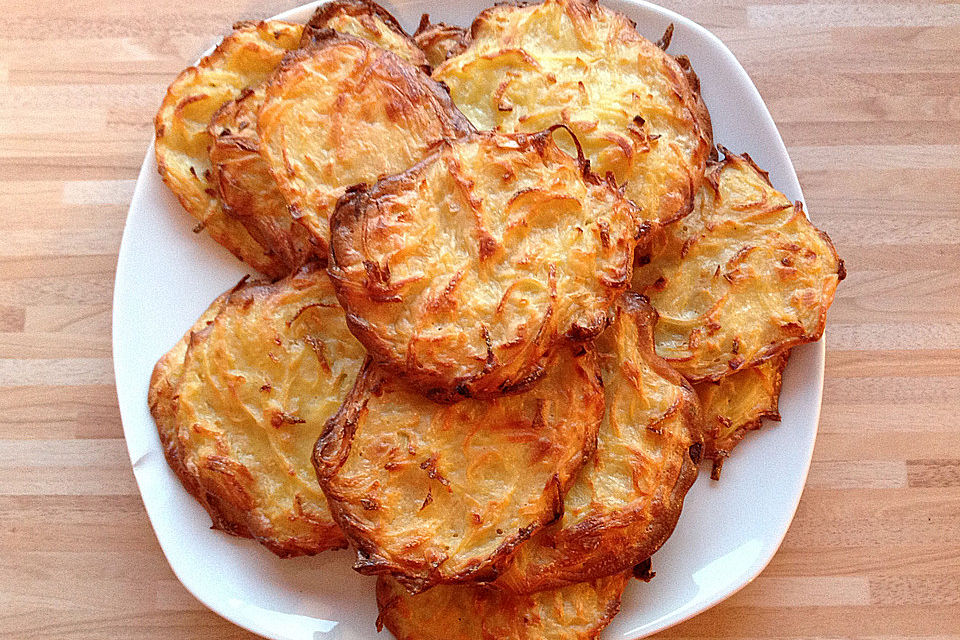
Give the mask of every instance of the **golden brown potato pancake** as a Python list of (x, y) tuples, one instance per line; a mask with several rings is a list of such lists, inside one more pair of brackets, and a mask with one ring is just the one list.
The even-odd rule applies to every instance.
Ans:
[(759, 364), (724, 377), (719, 382), (705, 382), (694, 385), (701, 402), (706, 435), (705, 442), (705, 456), (714, 460), (711, 479), (718, 480), (723, 463), (748, 430), (760, 429), (764, 418), (779, 421), (778, 403), (783, 371), (790, 353), (784, 352)]
[(381, 576), (377, 581), (378, 629), (385, 627), (399, 640), (594, 640), (619, 611), (622, 593), (629, 579), (629, 572), (593, 581), (526, 595), (513, 594), (482, 585), (437, 586), (423, 593), (411, 595), (395, 580)]
[(798, 344), (819, 340), (838, 283), (846, 276), (844, 266), (828, 236), (808, 221), (799, 202), (794, 205), (771, 185), (768, 178), (747, 155), (727, 154), (723, 162), (710, 168), (692, 215), (664, 229), (664, 237), (634, 271), (634, 289), (648, 297), (660, 316), (655, 335), (657, 352), (692, 381), (714, 380), (759, 363)]
[[(291, 271), (317, 257), (325, 257), (305, 226), (298, 224), (287, 208), (287, 204), (259, 151), (260, 142), (257, 130), (257, 115), (266, 97), (266, 86), (262, 84), (244, 90), (238, 98), (222, 106), (212, 118), (209, 129), (213, 142), (210, 148), (210, 158), (219, 192), (227, 213), (241, 222), (253, 237)], [(331, 29), (368, 40), (417, 65), (425, 65), (427, 60), (416, 44), (401, 28), (394, 17), (376, 3), (363, 0), (335, 0), (319, 7), (305, 28), (300, 46), (308, 46), (316, 39), (324, 39), (323, 29)]]
[(586, 170), (585, 163), (562, 152), (548, 130), (537, 134), (479, 134), (439, 143), (431, 155), (409, 171), (383, 179), (372, 187), (356, 186), (341, 200), (331, 221), (332, 247), (329, 271), (355, 334), (379, 362), (411, 380), (437, 401), (450, 401), (458, 396), (491, 397), (522, 388), (543, 374), (543, 361), (558, 340), (567, 337), (582, 341), (598, 334), (607, 324), (606, 312), (615, 297), (629, 283), (634, 248), (641, 231), (635, 207), (611, 184)]
[(654, 352), (653, 335), (656, 313), (641, 297), (628, 292), (616, 302), (614, 323), (597, 339), (607, 408), (598, 435), (597, 450), (578, 475), (565, 498), (563, 518), (520, 546), (496, 584), (519, 594), (551, 589), (628, 571), (657, 551), (671, 534), (682, 509), (684, 497), (696, 478), (703, 445), (696, 394), (687, 381)]
[(469, 44), (470, 36), (466, 29), (458, 26), (441, 23), (431, 23), (428, 14), (423, 14), (419, 25), (413, 37), (419, 48), (423, 51), (430, 66), (435, 68), (449, 58), (462, 52)]
[(452, 103), (446, 91), (419, 68), (368, 41), (326, 30), (319, 30), (313, 44), (286, 57), (266, 87), (266, 97), (258, 116), (259, 149), (296, 219), (310, 231), (321, 254), (325, 254), (329, 235), (328, 219), (339, 197), (352, 185), (375, 181), (381, 176), (405, 170), (421, 159), (430, 145), (440, 138), (459, 136), (473, 129)]
[(270, 75), (285, 53), (297, 47), (302, 33), (302, 26), (278, 21), (239, 23), (212, 53), (181, 73), (170, 86), (155, 119), (155, 150), (158, 169), (165, 183), (175, 194), (185, 209), (199, 222), (197, 229), (206, 229), (211, 237), (253, 268), (275, 278), (290, 271), (277, 256), (257, 241), (240, 222), (226, 215), (219, 197), (208, 150), (213, 141), (207, 129), (212, 116), (222, 105), (237, 98), (246, 87), (260, 83)]
[(689, 213), (712, 143), (702, 124), (710, 119), (682, 67), (659, 47), (639, 35), (632, 20), (591, 0), (548, 0), (532, 5), (502, 4), (483, 11), (472, 24), (470, 46), (435, 69), (433, 77), (449, 86), (453, 100), (477, 128), (527, 132), (536, 131), (561, 122), (571, 127), (581, 142), (593, 170), (602, 176), (611, 171), (647, 221), (667, 223)]
[(151, 406), (173, 469), (211, 515), (215, 527), (236, 535), (253, 537), (282, 557), (312, 553), (344, 546), (346, 541), (333, 521), (312, 467), (311, 456), (315, 441), (348, 392), (365, 353), (347, 329), (330, 284), (321, 267), (306, 267), (275, 284), (245, 282), (217, 302), (189, 333), (185, 354), (182, 342), (158, 364), (151, 390)]
[(468, 400), (446, 405), (436, 404), (368, 360), (347, 400), (317, 443), (313, 461), (337, 523), (358, 550), (357, 570), (364, 574), (392, 574), (413, 592), (438, 584), (492, 579), (515, 546), (560, 515), (564, 496), (578, 470), (593, 451), (603, 411), (603, 390), (595, 353), (590, 345), (559, 348), (544, 378), (524, 392), (491, 400)]

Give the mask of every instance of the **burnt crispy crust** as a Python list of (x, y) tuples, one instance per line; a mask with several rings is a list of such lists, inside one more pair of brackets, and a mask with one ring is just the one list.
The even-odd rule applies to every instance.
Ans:
[(818, 340), (822, 336), (827, 314), (839, 282), (847, 276), (845, 266), (828, 235), (810, 223), (800, 202), (792, 203), (772, 186), (768, 175), (746, 154), (738, 155), (718, 146), (725, 158), (708, 167), (693, 215), (673, 225), (666, 226), (649, 253), (642, 254), (634, 270), (633, 289), (648, 297), (661, 316), (656, 331), (657, 352), (692, 382), (715, 381), (773, 358), (797, 345)]
[[(169, 352), (160, 358), (153, 369), (148, 390), (148, 406), (156, 424), (161, 445), (168, 464), (183, 486), (210, 513), (215, 529), (226, 530), (230, 528), (219, 516), (217, 511), (210, 504), (206, 494), (193, 474), (189, 473), (183, 462), (177, 434), (178, 428), (176, 417), (177, 409), (177, 391), (183, 372), (185, 357), (193, 335), (206, 329), (214, 320), (231, 293), (227, 292), (218, 297)], [(246, 529), (234, 531), (235, 535), (250, 537)]]
[[(690, 90), (692, 102), (690, 108), (698, 124), (701, 135), (708, 147), (709, 151), (708, 161), (716, 159), (716, 150), (714, 143), (712, 120), (707, 106), (702, 96), (700, 79), (694, 70), (690, 59), (685, 55), (678, 55), (673, 58), (683, 72)], [(693, 204), (693, 197), (690, 201), (691, 209)]]
[(465, 28), (440, 22), (432, 23), (428, 14), (424, 13), (421, 17), (418, 27), (413, 36), (414, 40), (419, 48), (423, 51), (430, 66), (436, 67), (449, 58), (462, 52), (470, 43), (470, 34)]
[(710, 479), (719, 480), (723, 464), (748, 431), (759, 429), (765, 419), (780, 421), (778, 401), (782, 383), (782, 374), (790, 357), (788, 351), (767, 360), (760, 364), (729, 375), (716, 382), (705, 382), (697, 384), (695, 388), (701, 401), (706, 432), (705, 441), (705, 457), (714, 460)]
[[(504, 131), (531, 131), (560, 121), (573, 127), (584, 144), (594, 169), (602, 175), (613, 171), (618, 182), (626, 187), (626, 195), (637, 203), (645, 219), (666, 225), (690, 213), (712, 146), (709, 118), (697, 87), (691, 86), (692, 71), (637, 32), (635, 22), (593, 0), (548, 0), (538, 3), (502, 3), (481, 12), (471, 25), (469, 46), (434, 69), (434, 77), (448, 85), (456, 103), (479, 129), (494, 128)], [(592, 69), (589, 81), (581, 68), (567, 63), (574, 58)], [(564, 27), (543, 37), (542, 30), (562, 21)], [(640, 95), (655, 97), (660, 101), (654, 107), (638, 99)], [(635, 75), (627, 79), (623, 71), (636, 63)], [(598, 80), (601, 69), (610, 71)], [(622, 101), (611, 97), (623, 93)]]
[(494, 586), (517, 593), (530, 593), (626, 572), (656, 552), (671, 534), (681, 513), (685, 495), (696, 479), (704, 443), (698, 398), (689, 383), (654, 351), (653, 332), (657, 315), (644, 298), (628, 292), (619, 299), (614, 311), (616, 318), (597, 344), (601, 358), (607, 404), (594, 459), (581, 470), (565, 501), (564, 515), (558, 522), (538, 534), (519, 549)]
[[(699, 126), (702, 135), (710, 149), (709, 160), (716, 160), (716, 149), (714, 145), (712, 123), (708, 108), (702, 96), (700, 79), (693, 69), (690, 59), (685, 55), (672, 56), (674, 60), (683, 72), (692, 95), (692, 101), (691, 110)], [(671, 43), (674, 31), (674, 24), (670, 22), (661, 38), (654, 44), (666, 53)], [(689, 201), (692, 207), (693, 198)]]
[[(635, 209), (610, 180), (594, 175), (581, 151), (575, 159), (560, 150), (552, 137), (560, 125), (535, 134), (478, 133), (437, 143), (429, 155), (405, 172), (383, 178), (372, 186), (356, 185), (341, 198), (331, 219), (331, 250), (328, 270), (352, 330), (379, 364), (410, 380), (437, 402), (452, 402), (462, 397), (487, 398), (523, 390), (543, 375), (545, 360), (560, 340), (588, 341), (605, 329), (609, 305), (630, 280), (633, 247), (650, 239), (652, 225), (640, 223)], [(437, 229), (446, 230), (439, 246), (429, 245)], [(531, 294), (517, 293), (517, 286), (531, 286), (539, 287)]]
[(210, 514), (214, 528), (238, 536), (254, 538), (280, 557), (313, 554), (347, 545), (332, 518), (310, 462), (312, 446), (328, 418), (337, 409), (364, 354), (346, 328), (323, 267), (311, 265), (278, 282), (244, 281), (212, 305), (189, 334), (157, 364), (148, 396), (169, 464), (186, 488)]
[(329, 238), (329, 219), (338, 198), (352, 185), (375, 181), (378, 177), (404, 170), (419, 161), (433, 142), (445, 137), (455, 137), (474, 131), (471, 125), (453, 104), (447, 92), (420, 68), (367, 40), (326, 29), (313, 30), (309, 45), (287, 55), (265, 88), (266, 96), (257, 121), (260, 151), (289, 206), (291, 213), (310, 233), (319, 255), (326, 257)]
[(355, 569), (364, 574), (389, 574), (399, 579), (410, 592), (419, 592), (435, 585), (492, 581), (517, 546), (562, 514), (563, 498), (575, 475), (595, 449), (597, 431), (603, 412), (603, 390), (594, 350), (580, 346), (561, 349), (554, 358), (546, 377), (526, 392), (489, 401), (468, 400), (452, 405), (436, 405), (368, 360), (358, 376), (356, 384), (316, 444), (312, 460), (336, 521), (358, 551)]
[(489, 640), (493, 639), (530, 640), (595, 640), (619, 611), (622, 592), (629, 580), (629, 572), (594, 581), (527, 595), (512, 594), (483, 585), (439, 586), (419, 595), (411, 595), (396, 581), (381, 576), (377, 581), (378, 631), (385, 627), (399, 640)]
[(213, 239), (250, 266), (271, 277), (278, 277), (288, 272), (286, 266), (252, 236), (240, 222), (226, 215), (223, 209), (207, 152), (212, 140), (206, 130), (211, 117), (221, 106), (237, 97), (245, 87), (260, 83), (280, 60), (284, 52), (297, 47), (302, 29), (300, 25), (276, 21), (238, 23), (209, 56), (205, 56), (197, 65), (185, 69), (170, 85), (155, 118), (155, 152), (158, 170), (164, 182), (176, 196), (184, 208), (198, 223), (196, 231), (206, 230)]
[(306, 26), (313, 29), (329, 28), (330, 22), (336, 19), (339, 14), (344, 14), (358, 17), (375, 16), (397, 33), (405, 34), (404, 30), (394, 16), (382, 6), (370, 0), (333, 0), (319, 6), (311, 17)]
[(331, 29), (341, 33), (369, 40), (375, 44), (391, 51), (414, 65), (421, 66), (427, 65), (427, 60), (411, 36), (406, 33), (395, 17), (379, 4), (370, 0), (333, 0), (323, 4), (317, 8), (305, 27), (300, 46), (305, 47), (325, 38), (324, 31)]

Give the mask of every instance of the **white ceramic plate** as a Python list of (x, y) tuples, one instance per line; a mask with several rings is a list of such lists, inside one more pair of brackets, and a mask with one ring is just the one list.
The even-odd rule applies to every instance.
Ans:
[[(352, 572), (350, 552), (323, 553), (319, 557), (279, 560), (260, 545), (210, 530), (210, 518), (184, 490), (166, 464), (145, 398), (153, 364), (175, 343), (213, 299), (247, 272), (243, 266), (206, 236), (191, 233), (193, 223), (158, 177), (151, 145), (144, 162), (129, 211), (118, 262), (113, 309), (113, 345), (117, 389), (128, 451), (147, 512), (171, 567), (187, 589), (208, 607), (238, 625), (276, 640), (375, 639), (374, 580)], [(621, 611), (602, 637), (609, 639), (636, 639), (674, 625), (719, 602), (749, 583), (771, 560), (790, 524), (805, 482), (817, 428), (822, 388), (824, 350), (823, 341), (795, 349), (786, 371), (780, 403), (782, 423), (745, 439), (724, 467), (722, 482), (711, 482), (704, 472), (691, 490), (675, 533), (653, 558), (657, 576), (649, 585), (633, 581), (624, 595)], [(609, 0), (607, 4), (636, 20), (640, 33), (655, 41), (671, 21), (676, 27), (670, 52), (688, 54), (702, 81), (703, 95), (711, 111), (716, 140), (736, 152), (747, 151), (769, 172), (773, 183), (791, 199), (803, 199), (796, 175), (780, 136), (756, 88), (731, 52), (713, 35), (690, 20), (652, 4), (633, 0)], [(466, 25), (492, 0), (472, 0), (442, 4), (419, 0), (384, 2), (411, 33), (423, 11), (447, 23)], [(314, 9), (312, 3), (277, 17), (305, 23)]]

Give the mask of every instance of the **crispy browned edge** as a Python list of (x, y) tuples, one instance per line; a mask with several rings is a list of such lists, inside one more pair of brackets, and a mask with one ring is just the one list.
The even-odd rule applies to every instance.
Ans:
[[(557, 588), (577, 582), (590, 581), (628, 570), (646, 560), (660, 548), (672, 533), (681, 513), (685, 496), (697, 478), (704, 449), (704, 434), (698, 397), (690, 383), (665, 360), (656, 354), (654, 348), (654, 330), (658, 315), (646, 298), (632, 291), (621, 295), (621, 306), (638, 327), (641, 356), (658, 375), (683, 389), (682, 399), (670, 410), (683, 412), (694, 442), (687, 450), (676, 481), (671, 491), (668, 508), (662, 499), (656, 499), (650, 507), (651, 523), (645, 533), (645, 544), (635, 547), (636, 540), (627, 535), (637, 516), (645, 514), (646, 510), (627, 509), (611, 516), (594, 516), (558, 533), (556, 538), (576, 541), (581, 535), (592, 539), (600, 531), (611, 531), (615, 542), (602, 557), (592, 556), (589, 562), (583, 564), (578, 557), (563, 558), (563, 569), (555, 572), (551, 580), (541, 579), (531, 588), (519, 589), (524, 592)], [(575, 580), (564, 578), (572, 574), (577, 576)]]
[[(488, 397), (484, 394), (474, 395), (469, 386), (490, 372), (486, 371), (473, 376), (457, 378), (448, 384), (440, 384), (435, 374), (406, 368), (404, 363), (395, 361), (388, 343), (380, 338), (370, 324), (355, 312), (354, 297), (348, 278), (343, 274), (337, 259), (338, 247), (354, 246), (355, 238), (362, 238), (363, 221), (369, 212), (378, 210), (377, 200), (408, 188), (453, 142), (449, 140), (439, 140), (422, 160), (404, 172), (382, 178), (370, 186), (362, 184), (351, 187), (339, 200), (330, 220), (330, 244), (328, 272), (346, 316), (348, 327), (380, 365), (411, 381), (426, 395), (436, 402), (450, 403), (466, 397)], [(521, 147), (535, 147), (542, 156), (547, 145), (555, 144), (551, 137), (555, 130), (563, 129), (572, 136), (578, 152), (576, 161), (585, 180), (596, 185), (605, 185), (622, 196), (623, 190), (616, 185), (611, 175), (602, 178), (592, 172), (575, 135), (566, 125), (560, 124), (533, 134), (480, 132), (469, 133), (457, 139), (457, 143), (469, 143), (487, 137), (508, 137), (518, 142)], [(398, 297), (382, 284), (385, 277), (375, 265), (369, 265), (364, 288), (373, 302), (397, 301)], [(510, 385), (501, 385), (496, 396), (522, 391), (541, 378), (545, 370), (543, 364), (549, 354), (545, 353), (531, 368), (530, 374)], [(568, 335), (557, 336), (556, 343), (567, 339), (582, 343), (594, 338), (606, 328), (608, 320), (588, 326), (573, 325)], [(629, 287), (632, 267), (624, 271), (616, 281), (604, 281), (605, 285), (613, 291)], [(656, 224), (642, 220), (637, 236), (638, 244), (647, 242), (653, 237)], [(533, 341), (538, 344), (543, 330), (541, 325)], [(631, 207), (636, 206), (624, 198), (624, 203)]]
[[(693, 69), (689, 59), (686, 55), (674, 56), (666, 52), (672, 39), (673, 27), (672, 22), (666, 29), (662, 37), (654, 45), (663, 51), (665, 60), (665, 73), (670, 76), (674, 90), (680, 98), (696, 126), (699, 142), (693, 156), (693, 164), (688, 193), (684, 203), (675, 211), (660, 221), (664, 226), (688, 216), (693, 210), (697, 193), (701, 184), (708, 160), (715, 154), (711, 116), (702, 97), (699, 78)], [(592, 7), (599, 6), (598, 0), (585, 0)], [(624, 15), (636, 31), (636, 22)]]
[[(286, 54), (272, 76), (267, 82), (268, 86), (284, 84), (288, 75), (297, 74), (296, 66), (308, 60), (319, 51), (325, 48), (347, 43), (352, 43), (361, 47), (370, 55), (381, 55), (394, 65), (398, 73), (406, 78), (411, 84), (418, 84), (436, 99), (437, 103), (448, 110), (451, 126), (465, 134), (476, 130), (453, 103), (448, 93), (443, 86), (430, 78), (427, 67), (414, 65), (404, 60), (392, 52), (385, 50), (366, 40), (325, 28), (312, 30), (308, 44)], [(329, 246), (321, 238), (315, 238), (317, 245), (317, 254), (326, 258), (329, 252)], [(287, 204), (294, 218), (299, 218), (302, 214), (296, 205)], [(270, 172), (276, 177), (276, 171), (271, 167)]]
[(413, 37), (415, 43), (425, 53), (439, 41), (448, 40), (455, 42), (455, 47), (447, 54), (448, 58), (461, 53), (469, 44), (471, 37), (467, 29), (459, 26), (446, 24), (442, 22), (432, 23), (429, 14), (423, 13)]
[[(393, 576), (411, 593), (417, 593), (437, 584), (455, 584), (473, 582), (491, 582), (499, 575), (515, 549), (537, 531), (560, 518), (563, 513), (564, 495), (575, 480), (576, 473), (571, 473), (564, 484), (555, 473), (544, 492), (544, 496), (552, 499), (549, 514), (506, 538), (484, 563), (470, 568), (446, 578), (442, 577), (436, 566), (431, 567), (425, 575), (417, 566), (383, 557), (373, 543), (359, 533), (364, 528), (341, 504), (339, 497), (329, 483), (347, 460), (360, 417), (367, 411), (364, 396), (379, 395), (385, 382), (392, 377), (388, 371), (379, 366), (368, 356), (357, 377), (355, 384), (338, 411), (328, 422), (314, 449), (312, 460), (321, 486), (328, 498), (328, 502), (335, 521), (358, 552), (354, 570), (366, 575), (388, 574)], [(579, 466), (583, 466), (595, 454), (598, 423), (582, 451)], [(587, 351), (587, 346), (579, 345), (571, 348), (576, 357), (591, 357), (596, 363), (596, 353)], [(417, 392), (415, 385), (407, 381), (401, 382), (412, 394)], [(602, 379), (598, 375), (597, 384), (602, 390)]]
[[(664, 72), (670, 78), (674, 91), (684, 104), (697, 128), (696, 134), (700, 140), (695, 156), (695, 163), (700, 169), (694, 167), (690, 179), (687, 196), (682, 205), (661, 219), (658, 211), (658, 222), (663, 226), (681, 219), (693, 211), (696, 196), (707, 160), (715, 154), (711, 119), (700, 91), (699, 77), (694, 72), (687, 56), (673, 56), (665, 51), (670, 45), (674, 29), (672, 22), (658, 41), (652, 44), (663, 52), (665, 65)], [(636, 21), (609, 6), (600, 4), (599, 0), (568, 0), (567, 7), (581, 11), (580, 19), (589, 19), (593, 13), (599, 10), (605, 10), (626, 20), (641, 38), (647, 39), (638, 31)], [(538, 3), (521, 0), (501, 0), (479, 13), (471, 24), (469, 31), (470, 41), (474, 39), (480, 26), (490, 13), (504, 6), (509, 7), (524, 8)]]
[(415, 41), (402, 27), (394, 16), (382, 6), (371, 0), (332, 0), (318, 7), (305, 26), (300, 43), (300, 47), (306, 47), (315, 42), (324, 40), (327, 36), (325, 32), (332, 29), (327, 25), (337, 14), (341, 13), (355, 17), (374, 16), (380, 18), (386, 27), (405, 40), (409, 44), (411, 53), (420, 53), (420, 59), (410, 62), (429, 75), (430, 68), (425, 55)]
[(693, 69), (692, 64), (686, 55), (678, 55), (673, 58), (683, 71), (693, 95), (693, 106), (692, 111), (700, 129), (701, 136), (706, 140), (709, 151), (708, 161), (716, 159), (716, 148), (714, 144), (712, 121), (709, 111), (702, 96), (700, 79)]
[(318, 6), (305, 26), (305, 34), (302, 41), (305, 45), (311, 39), (306, 35), (306, 31), (328, 28), (328, 22), (336, 15), (341, 12), (347, 15), (356, 16), (374, 15), (382, 20), (388, 28), (409, 40), (412, 45), (416, 46), (412, 39), (405, 31), (394, 16), (382, 6), (371, 0), (332, 0)]
[(724, 448), (718, 448), (715, 437), (707, 437), (705, 441), (705, 458), (712, 460), (711, 479), (715, 481), (719, 480), (724, 462), (730, 455), (733, 450), (745, 436), (747, 432), (759, 429), (765, 419), (779, 422), (781, 418), (778, 405), (782, 382), (782, 374), (788, 362), (790, 354), (789, 350), (773, 357), (781, 359), (776, 366), (776, 372), (774, 378), (774, 390), (773, 405), (771, 409), (760, 413), (756, 418), (740, 426), (725, 442)]
[[(375, 590), (378, 613), (376, 624), (378, 633), (382, 631), (384, 627), (401, 640), (409, 640), (409, 635), (401, 638), (395, 629), (391, 627), (389, 612), (396, 604), (397, 598), (391, 597), (391, 593), (385, 579), (382, 576), (378, 578)], [(595, 629), (588, 635), (580, 640), (596, 640), (602, 632), (612, 621), (616, 615), (620, 612), (623, 592), (629, 582), (629, 575), (624, 575), (623, 582), (619, 590), (619, 595), (611, 601), (601, 616), (597, 621)], [(478, 585), (463, 585), (463, 588), (485, 588)], [(649, 561), (646, 565), (649, 569)], [(642, 581), (644, 578), (638, 577)]]
[[(703, 136), (707, 141), (710, 151), (708, 161), (716, 160), (716, 149), (714, 145), (712, 122), (707, 106), (702, 97), (700, 79), (693, 69), (690, 59), (685, 55), (678, 55), (673, 57), (682, 70), (693, 95), (694, 104), (693, 112)], [(675, 24), (669, 23), (662, 36), (655, 44), (666, 53), (672, 41)]]
[[(346, 548), (346, 540), (336, 526), (327, 527), (324, 539), (330, 544), (318, 545), (296, 538), (281, 543), (272, 535), (270, 523), (264, 518), (255, 517), (247, 510), (238, 508), (203, 485), (198, 478), (189, 472), (182, 460), (182, 452), (178, 441), (168, 441), (164, 436), (164, 429), (160, 428), (161, 439), (166, 459), (186, 490), (201, 504), (211, 517), (212, 528), (239, 537), (251, 538), (262, 544), (279, 557), (284, 558), (302, 555), (312, 555), (326, 550)], [(202, 328), (192, 327), (185, 337), (189, 336), (187, 351), (183, 362), (173, 363), (165, 356), (158, 361), (151, 378), (148, 400), (151, 412), (159, 428), (161, 419), (168, 424), (175, 419), (179, 379), (173, 380), (174, 367), (181, 371), (191, 348), (205, 340), (216, 317)], [(234, 288), (220, 296), (214, 303), (221, 302), (217, 317), (227, 305), (247, 306), (257, 299), (268, 297), (286, 284), (282, 281), (272, 283), (265, 280), (248, 280), (245, 276)], [(320, 265), (307, 265), (296, 272), (294, 277), (308, 274), (312, 271), (322, 269)], [(230, 490), (246, 492), (240, 485), (234, 483)], [(224, 470), (224, 482), (230, 474)]]
[(590, 635), (584, 638), (584, 640), (596, 640), (603, 631), (612, 621), (620, 611), (621, 607), (623, 592), (629, 582), (629, 574), (627, 574), (619, 591), (619, 595), (608, 605), (600, 619), (598, 620), (596, 628)]
[[(225, 42), (233, 34), (227, 34), (210, 54), (204, 57), (196, 64), (188, 67), (179, 73), (166, 89), (161, 105), (154, 117), (154, 130), (156, 139), (162, 138), (165, 133), (165, 125), (161, 118), (163, 107), (171, 97), (172, 89), (181, 79), (197, 72), (206, 59), (220, 52)], [(163, 181), (178, 200), (186, 211), (190, 211), (184, 199), (169, 183), (167, 176), (168, 172), (166, 164), (159, 155), (153, 154), (156, 156), (157, 170)], [(239, 22), (234, 25), (234, 30), (248, 25), (248, 23)], [(198, 221), (198, 225), (195, 231), (202, 230), (202, 221)]]
[[(171, 350), (159, 359), (154, 368), (150, 379), (148, 391), (148, 407), (158, 429), (158, 434), (165, 457), (169, 466), (186, 490), (211, 514), (214, 529), (229, 530), (225, 523), (220, 523), (217, 514), (207, 503), (206, 496), (195, 477), (188, 472), (182, 460), (176, 434), (177, 390), (183, 371), (185, 355), (193, 334), (207, 328), (213, 321), (229, 295), (228, 291), (218, 297)], [(245, 535), (242, 531), (234, 535)]]

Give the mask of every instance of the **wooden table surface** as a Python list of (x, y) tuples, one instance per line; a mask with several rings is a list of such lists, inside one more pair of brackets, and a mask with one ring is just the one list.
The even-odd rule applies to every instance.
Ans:
[[(794, 523), (773, 562), (755, 582), (723, 604), (660, 636), (712, 638), (960, 638), (960, 232), (960, 3), (790, 2), (774, 0), (710, 2), (684, 1), (664, 3), (708, 27), (733, 49), (759, 87), (791, 152), (814, 220), (831, 234), (849, 269), (829, 316), (827, 365), (821, 424), (810, 477)], [(6, 0), (0, 25), (0, 638), (252, 638), (207, 610), (180, 586), (166, 563), (146, 517), (125, 450), (112, 375), (110, 313), (115, 263), (128, 203), (164, 89), (180, 69), (237, 19), (268, 16), (293, 5), (275, 0), (139, 0), (130, 2)]]

